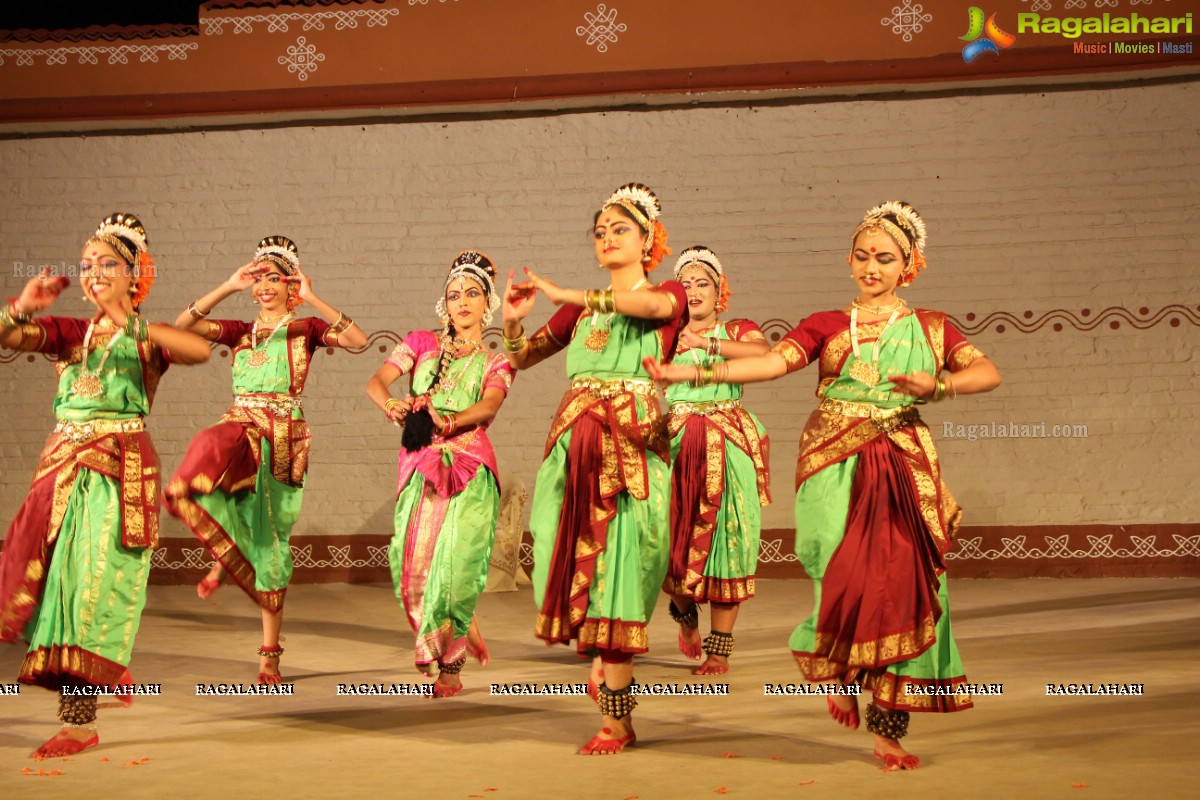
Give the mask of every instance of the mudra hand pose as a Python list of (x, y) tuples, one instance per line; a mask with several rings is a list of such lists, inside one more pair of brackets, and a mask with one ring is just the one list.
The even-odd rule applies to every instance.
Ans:
[[(452, 697), (463, 689), (459, 674), (470, 652), (482, 665), (488, 661), (486, 646), (473, 619), (478, 598), (485, 587), (500, 498), (496, 457), (486, 431), (508, 394), (513, 372), (504, 355), (488, 353), (481, 336), (499, 305), (493, 262), (483, 253), (469, 250), (459, 254), (452, 263), (436, 308), (443, 327), (440, 331), (414, 331), (400, 343), (367, 384), (367, 394), (391, 421), (403, 426), (394, 534), (388, 553), (396, 596), (404, 608), (415, 637), (415, 659), (418, 670), (429, 677), (437, 673), (433, 697)], [(411, 392), (394, 398), (389, 387), (406, 374), (411, 375)]]
[[(528, 280), (514, 285), (510, 272), (503, 308), (505, 349), (514, 368), (528, 369), (565, 347), (570, 384), (552, 424), (533, 497), (530, 525), (534, 541), (533, 585), (539, 610), (535, 634), (548, 643), (577, 643), (578, 652), (593, 659), (591, 687), (604, 719), (598, 733), (579, 750), (582, 754), (616, 753), (636, 740), (630, 715), (636, 702), (631, 691), (633, 656), (648, 651), (647, 626), (663, 582), (669, 545), (668, 502), (668, 447), (655, 389), (641, 363), (672, 358), (680, 326), (686, 321), (686, 298), (681, 285), (673, 280), (652, 286), (647, 275), (667, 254), (658, 198), (645, 186), (628, 183), (612, 195), (593, 219), (594, 247), (599, 264), (611, 283), (609, 289), (567, 290), (527, 269)], [(522, 325), (539, 292), (560, 308), (542, 328), (527, 338)]]
[(85, 300), (97, 309), (91, 320), (52, 316), (33, 319), (31, 314), (49, 309), (69, 281), (45, 273), (28, 281), (19, 298), (0, 309), (0, 347), (55, 355), (58, 386), (54, 402), (55, 428), (42, 452), (29, 493), (7, 533), (0, 558), (0, 641), (24, 638), (30, 645), (17, 680), (60, 692), (59, 713), (63, 728), (33, 754), (40, 757), (67, 756), (97, 744), (97, 689), (118, 689), (133, 682), (127, 670), (145, 602), (151, 555), (158, 540), (161, 466), (145, 424), (160, 378), (170, 363), (195, 364), (208, 360), (209, 348), (201, 338), (164, 324), (149, 324), (138, 312), (157, 276), (144, 226), (134, 214), (116, 213), (103, 220), (83, 249), (79, 273)]
[[(726, 674), (734, 644), (733, 629), (741, 603), (754, 596), (761, 525), (761, 506), (769, 503), (768, 439), (759, 421), (741, 405), (742, 386), (733, 383), (699, 387), (676, 383), (668, 388), (672, 465), (671, 488), (671, 558), (664, 590), (672, 596), (670, 614), (680, 626), (679, 647), (686, 657), (699, 660), (702, 647), (707, 657), (695, 674)], [(757, 325), (743, 318), (724, 322), (717, 315), (727, 310), (730, 293), (723, 265), (711, 249), (695, 245), (682, 253), (673, 270), (687, 293), (689, 322), (681, 334), (674, 364), (709, 368), (728, 359), (761, 355), (770, 349)], [(700, 603), (712, 603), (711, 632), (701, 643), (697, 610)]]
[[(231, 350), (234, 402), (217, 424), (200, 432), (190, 444), (179, 469), (166, 486), (166, 507), (189, 527), (215, 557), (217, 563), (196, 588), (202, 600), (215, 592), (227, 572), (244, 592), (261, 607), (262, 641), (257, 683), (280, 684), (280, 634), (285, 596), (294, 567), (289, 538), (300, 512), (311, 437), (302, 410), (302, 394), (316, 350), (321, 346), (362, 348), (367, 336), (351, 319), (316, 296), (310, 277), (302, 270), (297, 246), (285, 236), (269, 236), (260, 241), (252, 261), (236, 270), (228, 279), (180, 313), (175, 323)], [(247, 289), (260, 309), (254, 322), (208, 318), (220, 302)], [(323, 317), (298, 318), (295, 309), (306, 302)]]
[(818, 408), (810, 414), (800, 445), (795, 506), (797, 556), (815, 584), (814, 614), (796, 628), (789, 643), (802, 672), (809, 681), (836, 681), (848, 691), (827, 701), (833, 720), (853, 729), (859, 726), (858, 687), (874, 696), (866, 711), (866, 727), (874, 736), (874, 751), (889, 770), (916, 768), (920, 760), (903, 749), (898, 741), (907, 731), (909, 712), (951, 712), (971, 707), (970, 697), (952, 692), (967, 679), (951, 634), (943, 556), (953, 543), (962, 513), (943, 483), (932, 436), (918, 415), (918, 404), (993, 390), (1001, 382), (998, 371), (940, 312), (908, 308), (895, 291), (910, 284), (925, 264), (926, 226), (911, 205), (893, 201), (871, 209), (854, 230), (848, 261), (858, 294), (847, 308), (810, 315), (767, 354), (711, 366), (684, 367), (646, 362), (656, 380), (699, 384), (765, 382), (819, 361)]

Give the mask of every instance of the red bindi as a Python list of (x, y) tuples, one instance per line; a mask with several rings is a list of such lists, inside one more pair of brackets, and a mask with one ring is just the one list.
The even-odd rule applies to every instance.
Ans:
[(876, 252), (876, 248), (873, 246), (869, 248), (870, 252), (872, 252), (872, 253)]

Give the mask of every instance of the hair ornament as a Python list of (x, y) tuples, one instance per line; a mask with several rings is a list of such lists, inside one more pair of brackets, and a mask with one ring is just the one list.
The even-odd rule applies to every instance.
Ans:
[(273, 235), (262, 238), (254, 254), (255, 260), (266, 260), (277, 265), (289, 276), (295, 275), (300, 267), (300, 260), (296, 244), (288, 238), (280, 235)]
[(137, 216), (128, 212), (116, 212), (104, 218), (89, 240), (103, 242), (111, 246), (132, 268), (134, 275), (134, 283), (131, 291), (133, 308), (138, 308), (148, 295), (156, 276), (155, 266), (148, 249), (148, 237), (143, 224)]
[(468, 278), (480, 284), (488, 296), (488, 304), (482, 319), (483, 327), (490, 327), (495, 311), (500, 307), (500, 298), (495, 289), (495, 267), (489, 256), (478, 250), (463, 250), (453, 261), (449, 269), (442, 294), (435, 306), (435, 312), (444, 325), (448, 319), (448, 314), (444, 295), (454, 280), (461, 278)]

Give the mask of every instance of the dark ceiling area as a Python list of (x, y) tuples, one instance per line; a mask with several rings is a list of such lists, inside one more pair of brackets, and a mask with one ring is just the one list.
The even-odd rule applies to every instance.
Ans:
[(115, 3), (65, 3), (53, 2), (31, 3), (6, 3), (4, 10), (0, 12), (0, 28), (7, 30), (29, 29), (62, 30), (111, 25), (140, 26), (176, 25), (198, 27), (200, 2), (196, 0), (122, 0)]

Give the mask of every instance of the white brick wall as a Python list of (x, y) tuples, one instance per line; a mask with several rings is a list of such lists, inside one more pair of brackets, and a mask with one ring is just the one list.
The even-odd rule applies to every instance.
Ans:
[[(592, 211), (616, 185), (636, 178), (657, 189), (675, 250), (700, 241), (714, 247), (730, 270), (736, 315), (790, 320), (847, 302), (853, 293), (844, 259), (848, 235), (866, 207), (886, 198), (909, 199), (924, 213), (930, 229), (929, 270), (907, 294), (912, 303), (956, 314), (1091, 309), (1196, 305), (1200, 229), (1193, 192), (1200, 183), (1199, 83), (1171, 83), (1129, 88), (661, 110), (570, 113), (532, 117), (0, 141), (0, 254), (4, 295), (19, 291), (8, 263), (73, 261), (92, 226), (111, 210), (132, 210), (145, 219), (162, 274), (146, 308), (151, 319), (167, 320), (249, 258), (260, 236), (279, 232), (294, 238), (322, 296), (373, 331), (429, 326), (443, 270), (460, 248), (482, 248), (505, 269), (529, 264), (564, 285), (601, 285), (587, 236)], [(948, 482), (977, 525), (1192, 522), (1200, 519), (1196, 472), (1198, 330), (1193, 324), (1163, 324), (1144, 331), (1100, 325), (1091, 331), (984, 332), (974, 342), (995, 358), (1007, 382), (992, 396), (961, 399), (925, 413), (940, 440), (943, 421), (1085, 423), (1088, 439), (941, 441)], [(390, 528), (397, 436), (365, 398), (362, 388), (383, 354), (317, 356), (305, 403), (316, 440), (300, 533), (387, 532)], [(50, 422), (51, 368), (22, 358), (0, 368), (5, 410), (0, 431), (0, 516), (7, 525), (23, 495)], [(216, 420), (229, 399), (228, 359), (172, 370), (163, 381), (151, 424), (168, 472), (173, 471), (191, 434)], [(502, 470), (532, 484), (548, 423), (565, 384), (561, 357), (521, 376), (492, 431)], [(775, 503), (765, 514), (766, 527), (789, 527), (796, 442), (812, 401), (815, 373), (809, 372), (747, 393), (772, 436)], [(232, 298), (218, 312), (246, 318), (252, 310), (248, 298)], [(58, 311), (78, 315), (84, 306), (73, 288)], [(545, 304), (533, 312), (535, 325), (551, 313)], [(166, 535), (185, 534), (164, 515)]]

